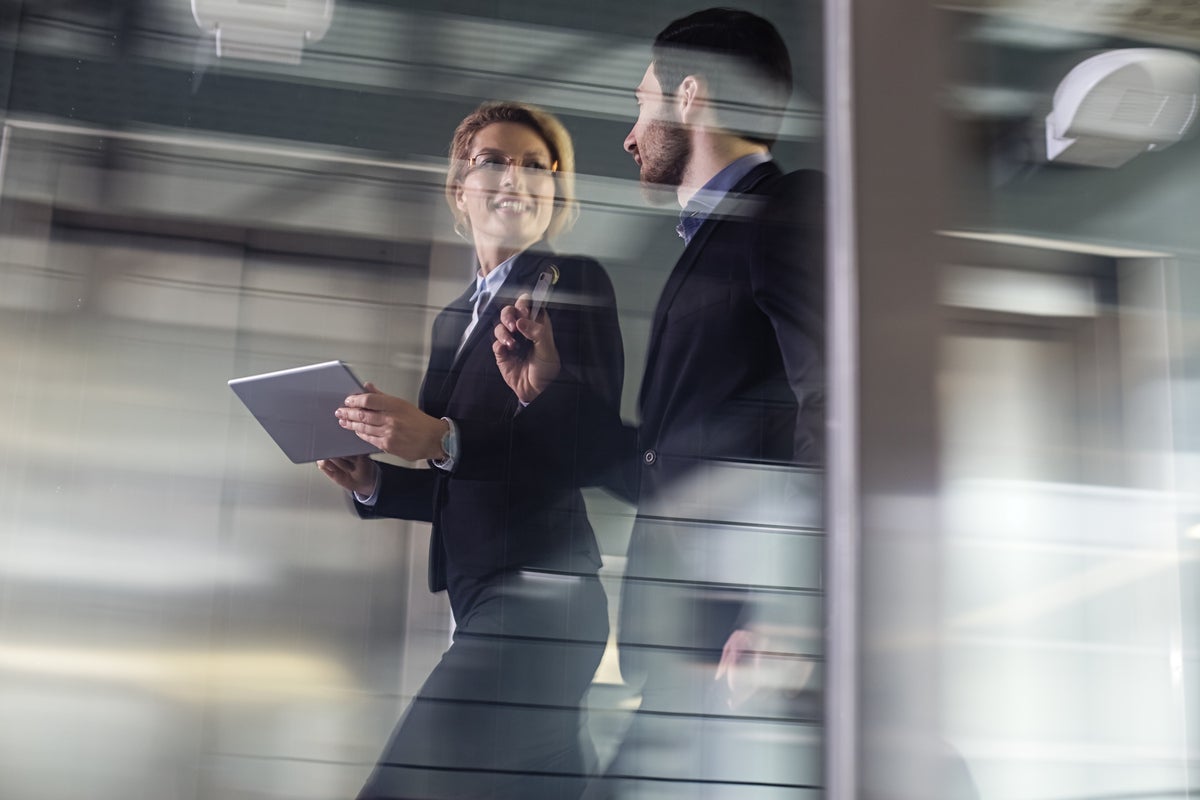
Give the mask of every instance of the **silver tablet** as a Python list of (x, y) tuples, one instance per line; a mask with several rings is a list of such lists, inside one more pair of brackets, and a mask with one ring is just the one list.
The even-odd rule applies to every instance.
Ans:
[(293, 463), (305, 463), (327, 458), (379, 452), (378, 448), (365, 442), (352, 432), (340, 427), (334, 415), (335, 410), (343, 405), (347, 396), (365, 391), (361, 383), (342, 361), (330, 361), (322, 363), (230, 380), (228, 384), (271, 437)]

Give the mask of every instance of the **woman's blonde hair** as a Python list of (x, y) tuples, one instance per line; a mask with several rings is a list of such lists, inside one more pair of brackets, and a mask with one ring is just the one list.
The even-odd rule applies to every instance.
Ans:
[(445, 198), (456, 221), (455, 229), (461, 232), (469, 232), (469, 222), (464, 212), (457, 207), (456, 196), (467, 168), (471, 144), (476, 134), (489, 125), (505, 122), (524, 125), (538, 135), (547, 146), (552, 160), (557, 162), (557, 170), (554, 175), (555, 187), (554, 209), (547, 231), (547, 237), (553, 237), (566, 230), (573, 224), (578, 214), (578, 205), (575, 193), (575, 160), (572, 140), (562, 123), (553, 115), (535, 106), (509, 101), (490, 101), (482, 104), (464, 119), (455, 130), (449, 149), (450, 166), (445, 180)]

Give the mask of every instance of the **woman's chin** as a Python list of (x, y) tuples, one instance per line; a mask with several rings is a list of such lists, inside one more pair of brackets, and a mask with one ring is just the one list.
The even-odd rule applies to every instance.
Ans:
[(486, 237), (493, 245), (516, 250), (523, 250), (543, 238), (545, 234), (545, 227), (539, 231), (526, 228), (489, 231)]

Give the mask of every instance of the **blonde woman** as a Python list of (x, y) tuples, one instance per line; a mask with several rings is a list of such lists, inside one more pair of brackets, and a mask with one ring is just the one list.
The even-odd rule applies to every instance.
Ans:
[[(360, 457), (319, 462), (321, 471), (351, 493), (362, 517), (394, 517), (432, 522), (430, 589), (447, 591), (456, 623), (455, 639), (399, 723), (359, 798), (568, 798), (579, 796), (592, 755), (580, 703), (600, 658), (608, 632), (606, 597), (596, 576), (601, 557), (577, 487), (587, 482), (577, 469), (573, 441), (586, 421), (571, 398), (597, 392), (616, 409), (623, 377), (623, 353), (611, 283), (600, 265), (589, 259), (554, 255), (545, 241), (574, 221), (574, 150), (565, 128), (549, 113), (524, 104), (485, 103), (461, 122), (452, 139), (445, 194), (460, 232), (475, 244), (476, 278), (434, 321), (429, 364), (417, 404), (375, 390), (350, 397), (338, 414), (341, 424), (387, 452), (412, 461), (430, 460), (429, 469), (408, 469)], [(539, 280), (552, 286), (545, 307), (553, 310), (555, 337), (564, 371), (538, 402), (557, 410), (535, 430), (520, 429), (522, 404), (500, 375), (492, 334), (502, 308), (533, 292)], [(518, 304), (528, 314), (529, 297)]]

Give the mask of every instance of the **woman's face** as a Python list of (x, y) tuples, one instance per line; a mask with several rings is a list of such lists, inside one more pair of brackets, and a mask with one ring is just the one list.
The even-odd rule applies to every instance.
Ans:
[(531, 129), (519, 123), (497, 122), (483, 128), (476, 133), (467, 154), (468, 165), (456, 191), (456, 206), (467, 215), (476, 248), (491, 247), (522, 250), (545, 236), (554, 211), (555, 186), (554, 165), (546, 142)]

